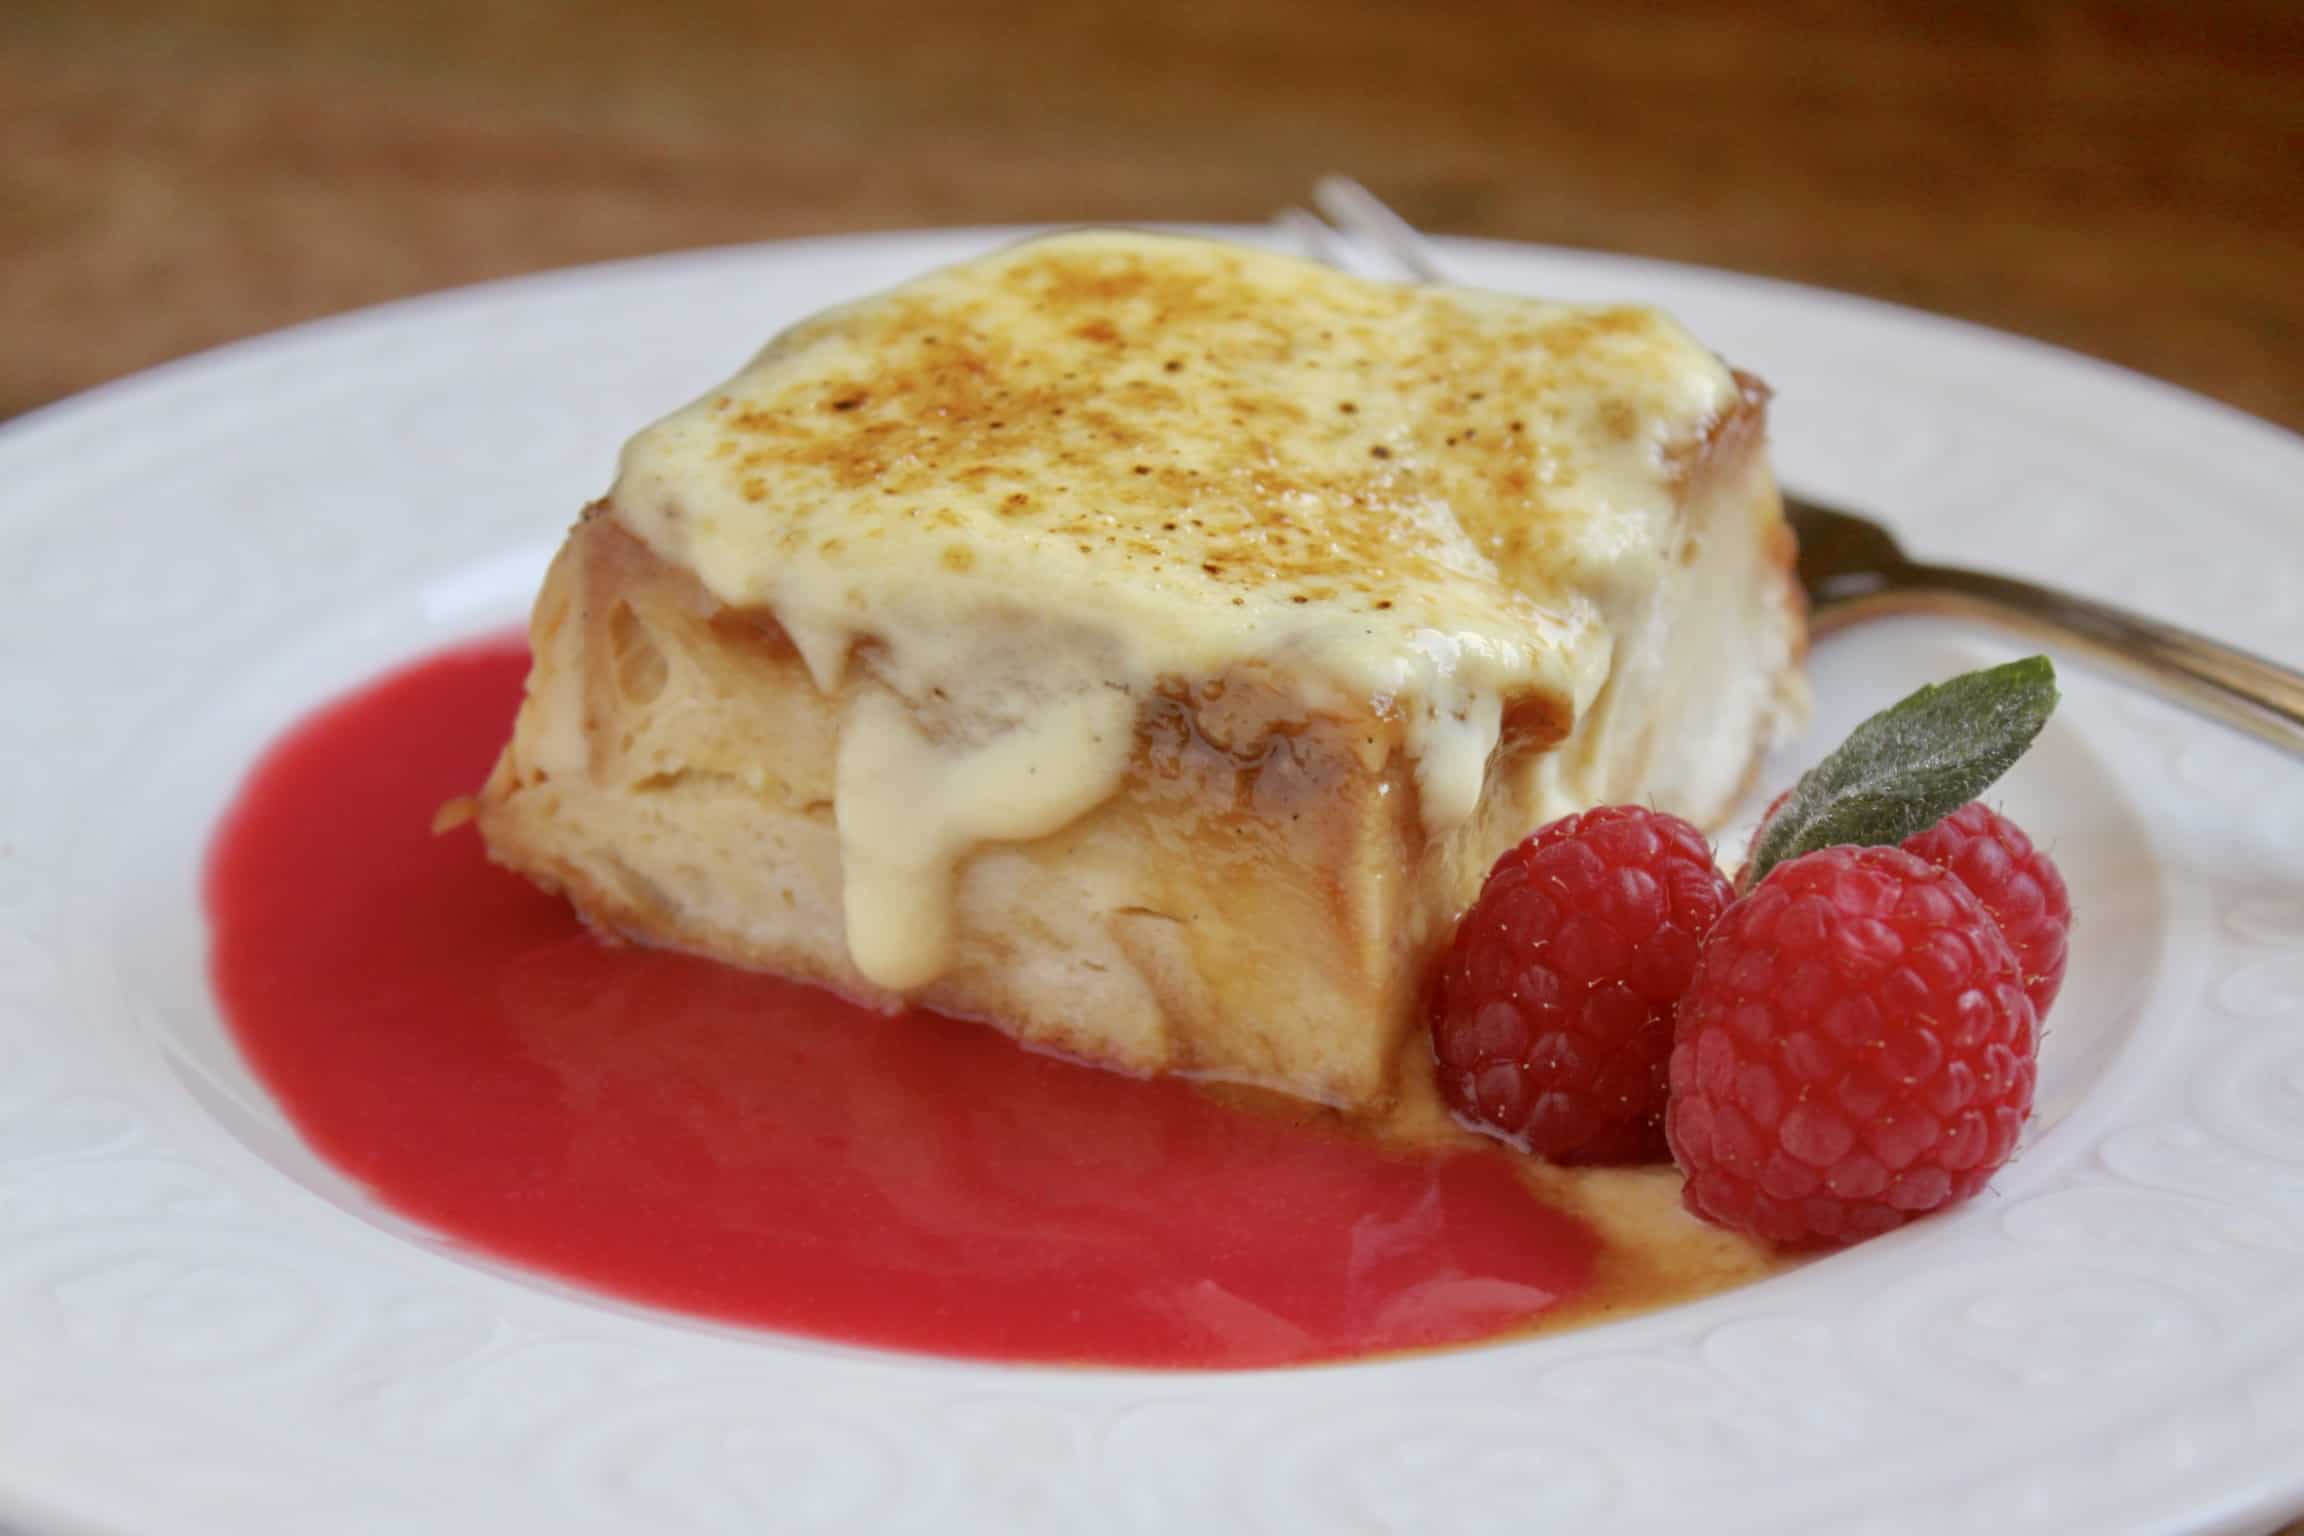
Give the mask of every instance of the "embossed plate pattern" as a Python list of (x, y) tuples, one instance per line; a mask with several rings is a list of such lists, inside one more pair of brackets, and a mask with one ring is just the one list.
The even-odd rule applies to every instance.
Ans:
[[(0, 429), (0, 1346), (0, 1521), (34, 1532), (1178, 1531), (1786, 1530), (2260, 1530), (2304, 1499), (2304, 774), (2266, 749), (2085, 678), (2004, 799), (2059, 850), (2082, 905), (2072, 984), (2049, 1028), (2040, 1125), (1990, 1195), (1958, 1213), (1732, 1295), (1579, 1333), (1405, 1361), (1237, 1376), (1003, 1369), (873, 1354), (709, 1327), (595, 1299), (455, 1252), (382, 1212), (303, 1151), (230, 1050), (204, 986), (196, 871), (209, 824), (254, 752), (297, 712), (395, 659), (517, 618), (551, 545), (630, 429), (718, 379), (779, 323), (999, 239), (959, 232), (789, 244), (562, 273), (365, 312), (168, 367)], [(1788, 480), (1889, 516), (1918, 551), (2027, 572), (2159, 611), (2292, 661), (2304, 655), (2304, 442), (2174, 390), (2031, 344), (1880, 305), (1717, 273), (1500, 245), (1448, 245), (1467, 280), (1569, 298), (1651, 298), (1777, 386), (1777, 454)], [(1982, 633), (1913, 621), (1834, 638), (1817, 656), (1821, 738), (1895, 689), (2008, 651)]]

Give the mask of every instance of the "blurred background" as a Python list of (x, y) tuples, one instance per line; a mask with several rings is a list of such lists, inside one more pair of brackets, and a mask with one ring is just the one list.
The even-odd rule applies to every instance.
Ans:
[(1838, 4), (1544, 4), (1507, 0), (1198, 0), (1119, 5), (1072, 0), (613, 3), (609, 0), (0, 0), (0, 417), (212, 343), (356, 305), (497, 275), (678, 247), (828, 231), (981, 221), (1259, 220), (1326, 169), (1351, 171), (1426, 227), (1702, 262), (1873, 294), (2031, 334), (2116, 360), (2304, 429), (2304, 5), (2292, 0)]

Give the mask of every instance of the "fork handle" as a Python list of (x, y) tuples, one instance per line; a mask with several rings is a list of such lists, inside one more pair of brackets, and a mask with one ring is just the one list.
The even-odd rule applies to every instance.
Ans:
[(2304, 674), (2196, 633), (2104, 603), (2006, 576), (1913, 562), (1884, 572), (1877, 587), (1818, 606), (1817, 628), (1828, 629), (1861, 613), (1910, 612), (1952, 613), (1989, 620), (2076, 650), (2093, 663), (2149, 685), (2179, 703), (2296, 754), (2304, 755)]

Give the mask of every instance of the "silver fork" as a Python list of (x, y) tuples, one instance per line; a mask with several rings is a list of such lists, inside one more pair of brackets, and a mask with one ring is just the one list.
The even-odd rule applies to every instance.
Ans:
[[(2055, 646), (2293, 753), (2304, 755), (2304, 674), (2196, 633), (2104, 603), (2005, 575), (1914, 560), (1887, 528), (1870, 518), (1786, 492), (1784, 508), (1800, 543), (1798, 571), (1819, 634), (1886, 613), (1943, 612), (1990, 620)], [(1417, 281), (1445, 282), (1446, 272), (1429, 241), (1355, 180), (1329, 175), (1314, 185), (1310, 209), (1283, 209), (1277, 224), (1309, 257), (1350, 270)]]

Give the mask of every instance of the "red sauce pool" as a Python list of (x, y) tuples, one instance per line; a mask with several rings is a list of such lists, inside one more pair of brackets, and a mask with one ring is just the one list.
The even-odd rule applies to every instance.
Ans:
[(1586, 1227), (1528, 1194), (1501, 1153), (1391, 1151), (1348, 1131), (1223, 1104), (1178, 1081), (1139, 1081), (1022, 1051), (992, 1030), (923, 1013), (884, 1018), (815, 990), (664, 953), (598, 943), (559, 901), (488, 864), (474, 831), (429, 832), (438, 805), (479, 785), (508, 731), (528, 662), (519, 642), (500, 640), (421, 660), (324, 709), (270, 749), (218, 833), (208, 873), (213, 981), (241, 1047), (312, 1145), (398, 1210), (488, 1252), (622, 1297), (717, 1319), (874, 1346), (994, 1359), (1185, 1367), (1258, 1367), (1468, 1341), (1526, 1324), (1590, 1285), (1597, 1243)]

